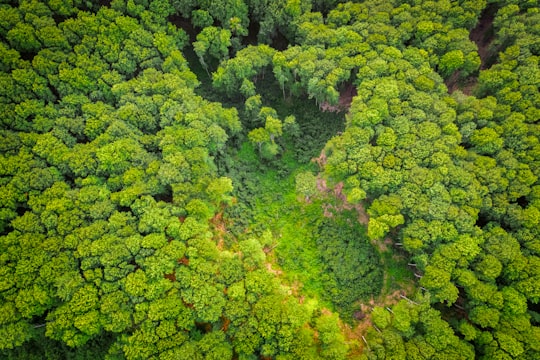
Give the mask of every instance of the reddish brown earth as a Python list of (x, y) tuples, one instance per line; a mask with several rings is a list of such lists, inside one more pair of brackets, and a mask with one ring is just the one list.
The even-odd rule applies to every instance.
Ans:
[(353, 84), (349, 84), (340, 92), (340, 96), (339, 101), (337, 105), (332, 105), (326, 102), (323, 102), (320, 107), (321, 111), (326, 112), (337, 112), (335, 113), (344, 112), (348, 112), (352, 102), (353, 97), (357, 95), (357, 91)]
[[(328, 203), (324, 205), (324, 210), (323, 215), (326, 217), (332, 217), (333, 215), (332, 210), (339, 212), (346, 210), (356, 209), (358, 214), (358, 221), (367, 227), (369, 221), (369, 217), (362, 203), (356, 204), (352, 204), (348, 203), (345, 195), (342, 191), (344, 186), (343, 181), (336, 184), (333, 188), (328, 186), (326, 180), (320, 176), (318, 176), (316, 186), (318, 191), (322, 194), (332, 194), (336, 199), (340, 200), (340, 204), (333, 205)], [(316, 163), (322, 171), (327, 161), (325, 150), (323, 149), (318, 157), (312, 159), (312, 162)]]
[(471, 41), (475, 42), (478, 48), (478, 53), (480, 57), (481, 61), (481, 70), (486, 69), (488, 66), (487, 62), (492, 55), (490, 48), (492, 43), (494, 39), (493, 24), (494, 18), (497, 10), (494, 6), (490, 6), (484, 11), (477, 25), (471, 32), (469, 38)]
[[(490, 6), (485, 9), (480, 18), (476, 27), (470, 31), (469, 39), (477, 45), (478, 51), (477, 49), (481, 61), (480, 70), (484, 70), (489, 68), (491, 60), (493, 56), (493, 50), (491, 46), (494, 39), (493, 27), (493, 23), (497, 8), (493, 6)], [(467, 95), (471, 95), (477, 83), (477, 77), (473, 76), (460, 81), (460, 72), (457, 71), (445, 81), (449, 93), (452, 93), (456, 90), (460, 90)]]
[(227, 225), (226, 221), (223, 216), (223, 212), (226, 205), (222, 205), (220, 211), (215, 214), (213, 218), (209, 221), (211, 226), (213, 230), (214, 235), (213, 239), (216, 243), (219, 250), (223, 250), (224, 246), (224, 239), (228, 231), (227, 229)]
[(388, 307), (397, 304), (401, 299), (401, 295), (412, 292), (412, 289), (405, 289), (403, 290), (397, 290), (385, 296), (380, 297), (377, 299), (372, 298), (367, 304), (361, 304), (361, 312), (364, 317), (355, 327), (351, 327), (348, 325), (343, 325), (342, 328), (345, 336), (351, 346), (351, 352), (350, 354), (351, 358), (355, 358), (361, 356), (366, 345), (369, 346), (369, 342), (365, 338), (367, 332), (373, 325), (371, 318), (371, 312), (374, 307)]

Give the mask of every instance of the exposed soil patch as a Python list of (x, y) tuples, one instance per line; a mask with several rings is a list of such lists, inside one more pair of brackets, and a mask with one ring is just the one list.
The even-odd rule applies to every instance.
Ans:
[[(327, 160), (326, 152), (324, 148), (320, 153), (319, 157), (313, 158), (311, 161), (315, 163), (319, 166), (320, 169), (323, 169), (326, 164)], [(320, 180), (324, 181), (324, 186), (326, 189), (326, 184), (325, 180), (321, 179)], [(319, 189), (319, 191), (323, 191), (325, 189)], [(316, 185), (319, 186), (319, 184)]]
[(481, 70), (486, 69), (492, 64), (492, 58), (494, 54), (489, 50), (494, 39), (494, 35), (493, 22), (498, 8), (494, 4), (490, 4), (483, 12), (476, 27), (471, 32), (469, 38), (472, 41), (476, 43), (481, 61)]
[[(342, 193), (344, 185), (342, 181), (336, 184), (334, 188), (328, 186), (326, 181), (327, 180), (318, 175), (316, 185), (317, 191), (322, 194), (326, 194), (333, 193), (333, 195), (336, 199), (340, 200), (340, 204), (335, 205), (329, 204), (324, 204), (323, 213), (324, 217), (333, 217), (333, 211), (339, 212), (346, 210), (356, 209), (358, 214), (358, 222), (366, 226), (369, 224), (369, 217), (362, 203), (354, 204), (348, 203), (346, 195)], [(320, 169), (323, 169), (327, 160), (326, 151), (323, 149), (318, 157), (312, 159), (312, 161), (318, 165)]]
[[(498, 9), (494, 4), (490, 4), (483, 11), (475, 28), (470, 31), (469, 39), (477, 44), (478, 52), (481, 61), (480, 70), (488, 69), (496, 61), (497, 50), (492, 49), (492, 43), (494, 39), (495, 35), (493, 26), (493, 22)], [(476, 76), (471, 76), (466, 79), (462, 80), (460, 71), (456, 71), (445, 81), (449, 93), (453, 93), (454, 91), (460, 89), (465, 95), (471, 95), (476, 85), (478, 80)]]
[(355, 207), (359, 215), (358, 220), (360, 223), (366, 226), (368, 225), (369, 221), (369, 216), (366, 211), (362, 203), (358, 203), (360, 204), (356, 204)]
[(478, 80), (476, 76), (471, 76), (463, 81), (461, 78), (461, 72), (456, 70), (445, 82), (447, 87), (449, 95), (450, 94), (457, 90), (461, 90), (464, 94), (468, 95), (472, 95), (474, 89), (475, 89)]
[(164, 277), (172, 282), (175, 282), (176, 280), (176, 276), (174, 270), (173, 272), (169, 274), (165, 274)]
[(214, 239), (219, 250), (223, 250), (225, 244), (224, 238), (227, 232), (226, 225), (223, 218), (223, 209), (219, 212), (210, 220), (212, 226), (214, 235)]
[(356, 346), (350, 351), (351, 358), (355, 358), (355, 355), (360, 356), (363, 352), (364, 348), (369, 345), (365, 337), (367, 330), (373, 326), (371, 318), (371, 313), (374, 307), (385, 307), (397, 304), (407, 293), (411, 293), (413, 289), (406, 289), (402, 290), (397, 290), (385, 296), (383, 296), (377, 299), (372, 298), (368, 303), (361, 304), (360, 307), (363, 318), (356, 326), (352, 327), (348, 325), (343, 325), (344, 334), (347, 340), (355, 340), (354, 342)]
[(344, 186), (343, 182), (340, 182), (333, 188), (328, 187), (326, 182), (327, 181), (321, 178), (317, 178), (317, 188), (319, 192), (326, 194), (332, 193), (335, 198), (339, 200), (339, 203), (335, 205), (327, 203), (323, 205), (323, 216), (329, 218), (333, 217), (335, 212), (340, 212), (344, 210), (349, 210), (356, 209), (358, 216), (358, 222), (366, 226), (368, 225), (369, 221), (369, 216), (366, 211), (362, 203), (354, 204), (348, 203), (345, 195), (342, 191)]
[(381, 240), (373, 241), (372, 242), (377, 248), (381, 254), (382, 253), (388, 251), (388, 248), (392, 246), (393, 242), (391, 238), (387, 237), (382, 242)]
[(273, 269), (272, 267), (272, 263), (266, 263), (266, 267), (267, 271), (277, 276), (279, 276), (283, 274), (283, 271), (278, 269)]
[(337, 113), (342, 112), (348, 112), (352, 102), (353, 97), (357, 95), (356, 87), (352, 84), (348, 84), (340, 93), (339, 101), (337, 105), (332, 105), (327, 102), (323, 102), (320, 107), (321, 111), (326, 112), (333, 112)]

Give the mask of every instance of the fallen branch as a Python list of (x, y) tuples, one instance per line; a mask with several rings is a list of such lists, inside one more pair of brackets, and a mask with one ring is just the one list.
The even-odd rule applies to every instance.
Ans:
[(407, 297), (403, 295), (400, 294), (400, 297), (407, 300), (411, 303), (416, 304), (414, 305), (419, 305), (419, 304), (413, 301)]
[(371, 350), (367, 341), (363, 335), (361, 336), (369, 351)]

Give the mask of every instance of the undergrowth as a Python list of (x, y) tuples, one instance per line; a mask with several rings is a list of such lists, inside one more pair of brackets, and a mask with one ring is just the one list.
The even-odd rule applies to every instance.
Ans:
[[(247, 140), (246, 131), (229, 140), (227, 149), (216, 157), (219, 173), (233, 179), (235, 204), (224, 209), (230, 235), (225, 240), (231, 242), (251, 237), (262, 237), (265, 232), (271, 231), (274, 243), (267, 249), (269, 256), (282, 271), (281, 276), (299, 298), (316, 299), (320, 306), (339, 312), (344, 321), (351, 323), (361, 301), (366, 301), (373, 296), (388, 292), (401, 281), (402, 264), (395, 264), (380, 257), (388, 254), (378, 252), (369, 242), (365, 227), (358, 222), (355, 210), (335, 212), (331, 218), (324, 217), (323, 204), (336, 205), (339, 200), (326, 193), (306, 199), (303, 195), (297, 194), (295, 180), (297, 174), (304, 172), (318, 173), (319, 169), (312, 159), (318, 156), (329, 139), (344, 129), (345, 123), (343, 114), (321, 112), (310, 99), (292, 101), (282, 97), (278, 87), (266, 82), (264, 86), (258, 84), (258, 91), (268, 103), (262, 104), (274, 108), (280, 117), (294, 115), (301, 132), (296, 136), (286, 134), (277, 140), (282, 151), (272, 160), (261, 159), (255, 146)], [(383, 274), (387, 265), (392, 273), (390, 277), (393, 281), (384, 281), (385, 289), (383, 289)], [(198, 88), (203, 92), (209, 91), (208, 83)], [(243, 129), (249, 129), (251, 125), (245, 120)], [(242, 118), (243, 113), (240, 105), (239, 112)]]

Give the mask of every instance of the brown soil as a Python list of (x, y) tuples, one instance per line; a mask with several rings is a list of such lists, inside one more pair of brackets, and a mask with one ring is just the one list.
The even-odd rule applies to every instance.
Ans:
[(364, 225), (367, 226), (369, 222), (369, 216), (366, 211), (362, 203), (358, 203), (360, 204), (356, 204), (355, 207), (357, 211), (359, 216), (358, 219), (359, 222)]
[(352, 102), (353, 97), (357, 95), (357, 90), (352, 84), (348, 84), (340, 93), (339, 101), (337, 105), (332, 105), (327, 102), (321, 103), (320, 107), (321, 111), (326, 112), (337, 112), (335, 113), (344, 112), (348, 112)]
[(325, 166), (327, 161), (327, 158), (325, 149), (323, 149), (320, 154), (319, 157), (313, 158), (311, 161), (317, 164), (321, 170), (324, 169)]
[(277, 270), (272, 268), (272, 263), (266, 263), (266, 267), (268, 271), (269, 272), (277, 276), (282, 275), (283, 271), (278, 269)]
[(354, 327), (344, 324), (342, 327), (345, 337), (350, 344), (353, 344), (350, 355), (354, 358), (361, 356), (366, 345), (364, 339), (367, 332), (373, 325), (371, 318), (371, 313), (374, 307), (385, 307), (397, 304), (401, 299), (400, 295), (412, 292), (411, 289), (405, 289), (403, 290), (397, 290), (385, 296), (380, 297), (376, 299), (372, 298), (367, 304), (360, 304), (361, 312), (365, 317)]
[(221, 318), (223, 324), (221, 329), (223, 332), (227, 332), (228, 329), (231, 322), (230, 319), (227, 318), (223, 316)]
[(445, 83), (448, 89), (448, 93), (451, 94), (457, 90), (461, 90), (464, 94), (468, 95), (472, 95), (478, 81), (477, 77), (473, 76), (470, 77), (465, 80), (460, 80), (460, 71), (456, 71), (451, 77), (446, 80)]
[[(324, 216), (328, 217), (332, 217), (332, 212), (329, 210), (333, 209), (338, 211), (356, 209), (358, 213), (358, 221), (362, 224), (367, 226), (369, 221), (369, 217), (362, 203), (356, 204), (355, 205), (348, 203), (345, 195), (342, 191), (344, 186), (343, 182), (336, 184), (334, 188), (330, 188), (327, 184), (326, 180), (320, 176), (318, 176), (316, 186), (319, 193), (324, 194), (333, 193), (334, 197), (340, 200), (341, 204), (337, 206), (334, 206), (330, 204), (324, 204)], [(311, 160), (316, 163), (322, 171), (327, 161), (326, 151), (323, 149), (318, 157)]]
[(487, 61), (491, 56), (490, 48), (493, 41), (494, 40), (493, 23), (497, 9), (494, 5), (489, 5), (483, 12), (476, 27), (471, 31), (469, 38), (471, 41), (475, 42), (478, 48), (478, 53), (481, 59), (481, 69), (487, 69)]
[(176, 276), (174, 270), (173, 272), (169, 274), (165, 274), (164, 277), (172, 282), (175, 282), (176, 280)]
[(345, 195), (342, 191), (344, 186), (343, 181), (336, 184), (334, 188), (329, 188), (327, 185), (326, 180), (319, 177), (317, 180), (317, 188), (321, 194), (325, 194), (332, 193), (335, 198), (339, 200), (339, 204), (334, 205), (327, 203), (323, 205), (323, 215), (328, 218), (333, 217), (333, 212), (340, 212), (346, 210), (356, 209), (358, 216), (358, 222), (366, 226), (368, 225), (369, 221), (369, 216), (366, 211), (362, 203), (354, 204), (348, 203)]
[(213, 227), (214, 239), (216, 242), (217, 247), (219, 250), (223, 250), (224, 244), (224, 237), (227, 232), (226, 224), (225, 223), (223, 217), (223, 211), (219, 211), (210, 221), (210, 223)]
[(381, 240), (373, 241), (372, 242), (377, 248), (380, 253), (388, 251), (388, 247), (392, 245), (393, 242), (391, 238), (387, 237), (382, 242)]
[[(470, 40), (476, 43), (478, 49), (478, 53), (481, 60), (480, 70), (484, 70), (490, 67), (493, 57), (493, 53), (491, 46), (494, 39), (493, 24), (494, 18), (498, 8), (490, 4), (482, 13), (476, 27), (472, 29), (469, 35)], [(460, 71), (457, 71), (445, 81), (449, 93), (452, 93), (456, 90), (460, 90), (467, 95), (471, 95), (477, 84), (477, 77), (472, 76), (464, 80), (460, 80)]]

